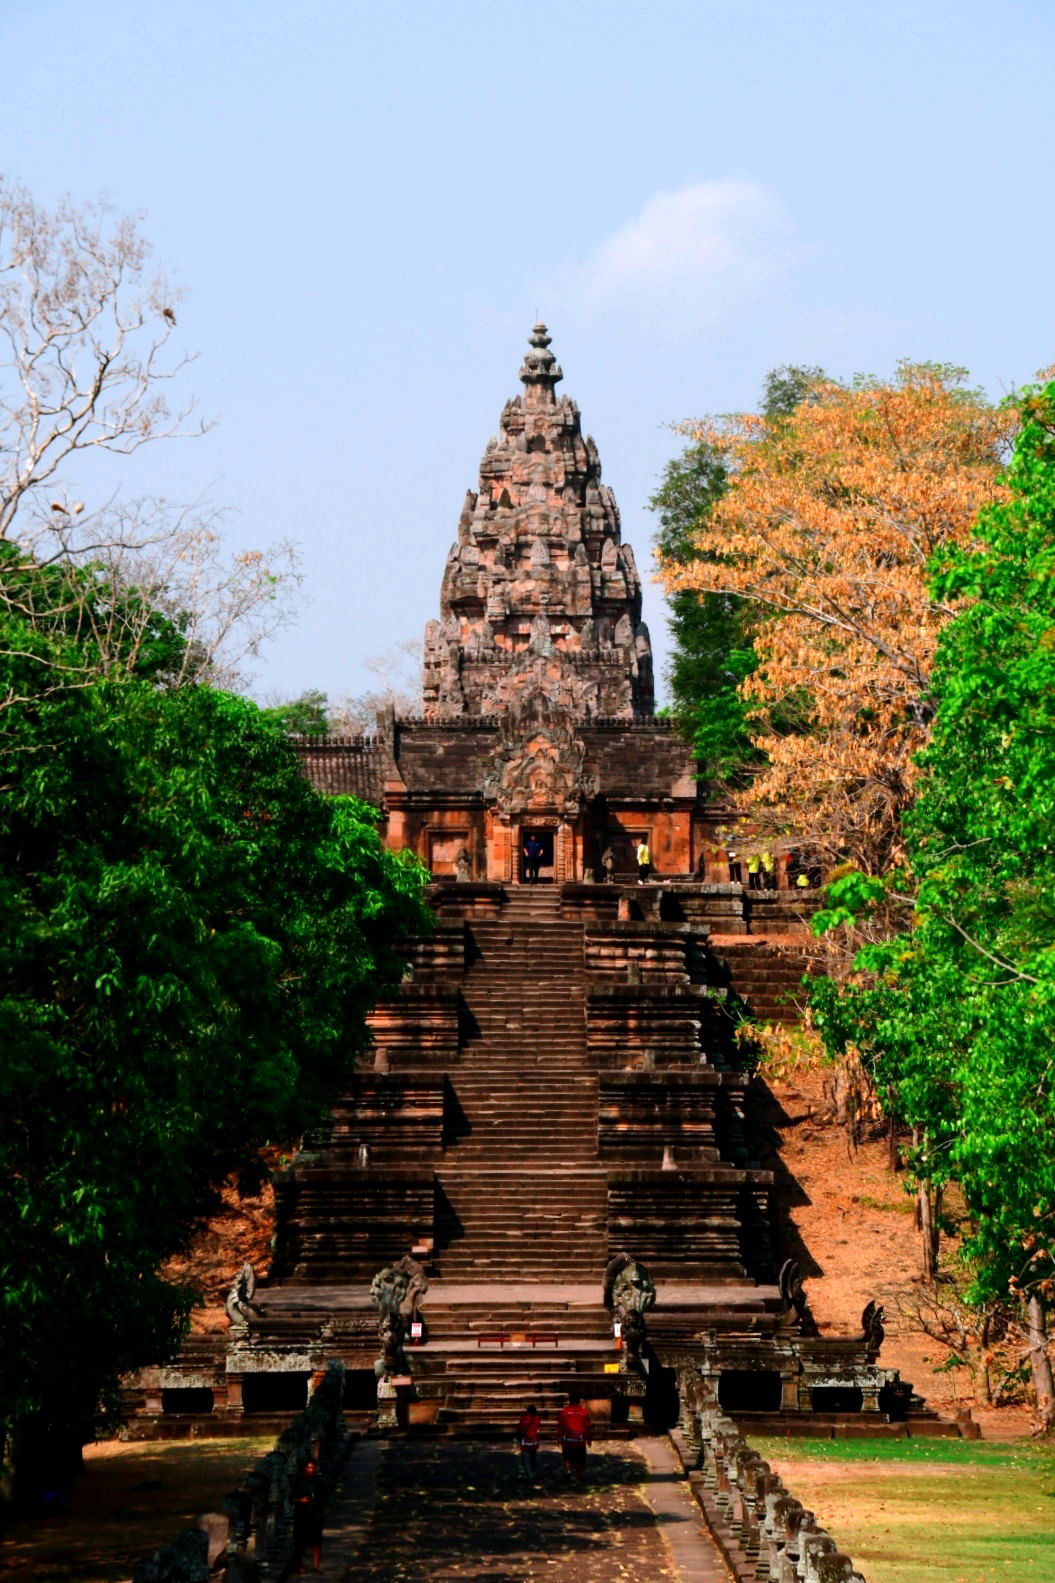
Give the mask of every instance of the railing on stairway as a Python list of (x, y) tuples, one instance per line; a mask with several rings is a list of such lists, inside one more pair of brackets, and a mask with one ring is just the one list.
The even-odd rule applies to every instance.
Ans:
[[(132, 1583), (248, 1583), (284, 1577), (293, 1561), (293, 1491), (298, 1476), (308, 1459), (317, 1463), (327, 1499), (335, 1487), (347, 1447), (347, 1436), (343, 1418), (344, 1364), (335, 1360), (328, 1364), (324, 1376), (302, 1412), (279, 1437), (273, 1449), (258, 1461), (239, 1487), (224, 1498), (217, 1512), (199, 1520), (198, 1526), (182, 1530), (171, 1543), (137, 1565)], [(219, 1559), (225, 1550), (226, 1564)]]
[(815, 1516), (790, 1494), (781, 1479), (744, 1438), (733, 1421), (719, 1411), (707, 1408), (686, 1414), (680, 1436), (694, 1494), (736, 1583), (866, 1583), (849, 1556), (839, 1550), (834, 1539), (817, 1524)]

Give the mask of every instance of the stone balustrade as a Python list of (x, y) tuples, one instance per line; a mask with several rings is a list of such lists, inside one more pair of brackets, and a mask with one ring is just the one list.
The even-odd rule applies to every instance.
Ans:
[(789, 1493), (779, 1476), (748, 1443), (733, 1422), (719, 1411), (706, 1408), (685, 1415), (681, 1432), (675, 1437), (688, 1468), (692, 1489), (736, 1583), (866, 1583), (849, 1556), (839, 1550), (835, 1540), (817, 1524), (816, 1517)]
[(220, 1510), (200, 1519), (197, 1526), (180, 1531), (170, 1544), (139, 1563), (133, 1574), (133, 1583), (209, 1583), (209, 1579), (223, 1578), (224, 1583), (260, 1583), (285, 1576), (293, 1559), (293, 1489), (298, 1475), (310, 1458), (316, 1461), (328, 1496), (337, 1483), (347, 1446), (343, 1416), (344, 1364), (336, 1360), (328, 1365), (324, 1376), (302, 1412), (278, 1439), (273, 1449), (258, 1461), (239, 1487), (221, 1502)]

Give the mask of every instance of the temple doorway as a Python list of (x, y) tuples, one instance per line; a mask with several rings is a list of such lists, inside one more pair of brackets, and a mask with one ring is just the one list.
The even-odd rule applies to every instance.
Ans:
[(534, 837), (539, 843), (542, 849), (539, 870), (539, 880), (543, 883), (553, 883), (555, 876), (555, 833), (553, 828), (522, 826), (519, 841), (518, 879), (522, 884), (525, 879), (525, 864), (524, 847), (530, 837)]

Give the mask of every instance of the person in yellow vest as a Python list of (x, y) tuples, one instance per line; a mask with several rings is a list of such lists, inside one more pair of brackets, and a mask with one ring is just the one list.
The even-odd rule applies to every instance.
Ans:
[(758, 851), (748, 854), (747, 865), (749, 889), (754, 890), (759, 889), (761, 885), (761, 857)]
[(764, 889), (775, 888), (775, 862), (773, 852), (767, 848), (761, 851), (761, 884)]
[(647, 841), (647, 837), (643, 836), (636, 849), (636, 855), (639, 877), (639, 883), (647, 883), (652, 870), (650, 850)]

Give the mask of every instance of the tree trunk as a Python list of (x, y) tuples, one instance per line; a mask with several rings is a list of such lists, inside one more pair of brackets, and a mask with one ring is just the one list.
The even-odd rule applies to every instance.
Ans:
[[(940, 1227), (939, 1223), (942, 1189), (934, 1186), (920, 1174), (917, 1175), (916, 1223), (921, 1239), (922, 1276), (925, 1283), (933, 1286), (936, 1282), (940, 1241)], [(913, 1128), (912, 1139), (916, 1170), (920, 1171), (920, 1147), (924, 1137), (919, 1128)]]
[(1027, 1301), (1027, 1333), (1030, 1361), (1036, 1405), (1035, 1409), (1037, 1428), (1041, 1433), (1049, 1433), (1055, 1426), (1055, 1382), (1048, 1347), (1048, 1337), (1044, 1302), (1040, 1295), (1033, 1293)]
[(987, 1310), (983, 1318), (979, 1334), (981, 1381), (981, 1394), (984, 1405), (992, 1405), (992, 1388), (990, 1358), (990, 1346), (993, 1328), (993, 1315), (991, 1310)]
[(921, 1179), (917, 1187), (916, 1220), (921, 1239), (922, 1276), (926, 1284), (934, 1286), (937, 1277), (940, 1242), (940, 1228), (939, 1221), (942, 1191)]
[(892, 1112), (887, 1118), (887, 1138), (888, 1166), (891, 1172), (895, 1174), (899, 1171), (901, 1164), (900, 1153), (898, 1145), (898, 1129), (896, 1120)]

